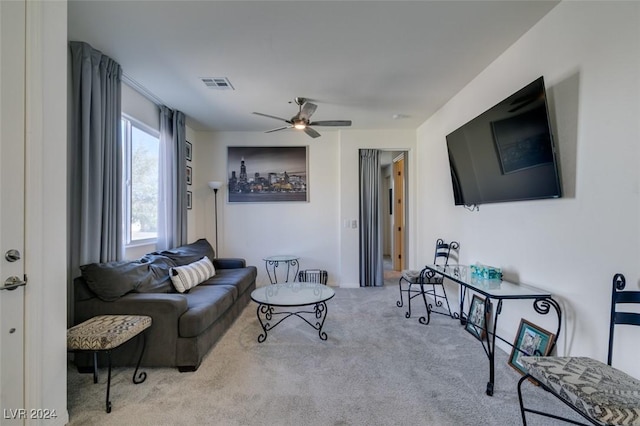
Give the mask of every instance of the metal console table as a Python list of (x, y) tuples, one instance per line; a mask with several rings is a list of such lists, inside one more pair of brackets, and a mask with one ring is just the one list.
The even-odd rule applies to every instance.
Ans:
[(299, 257), (294, 255), (276, 255), (263, 258), (265, 262), (265, 267), (271, 284), (275, 284), (279, 282), (276, 273), (278, 267), (282, 264), (286, 267), (285, 278), (285, 282), (289, 282), (290, 273), (295, 267), (295, 271), (291, 276), (291, 281), (294, 281), (298, 275), (299, 269)]
[[(460, 303), (459, 318), (462, 325), (466, 324), (467, 319), (464, 310), (465, 297), (470, 290), (485, 296), (484, 303), (485, 314), (489, 317), (485, 329), (488, 337), (481, 341), (486, 354), (489, 360), (489, 379), (486, 389), (486, 395), (493, 396), (495, 373), (494, 369), (495, 359), (495, 344), (498, 339), (513, 347), (513, 344), (507, 341), (496, 334), (496, 328), (504, 300), (533, 300), (533, 308), (538, 314), (547, 315), (553, 308), (557, 315), (558, 325), (550, 350), (554, 349), (561, 327), (561, 309), (558, 303), (551, 297), (551, 293), (532, 286), (501, 280), (487, 280), (471, 277), (470, 268), (464, 265), (449, 265), (445, 267), (434, 265), (425, 265), (432, 277), (438, 274), (460, 285)], [(429, 324), (430, 309), (425, 299), (427, 307), (427, 318), (420, 318), (420, 323)], [(496, 300), (495, 310), (491, 300)]]

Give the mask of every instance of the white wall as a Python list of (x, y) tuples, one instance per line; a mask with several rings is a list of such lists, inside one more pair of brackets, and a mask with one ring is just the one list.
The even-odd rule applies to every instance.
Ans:
[[(279, 254), (292, 254), (300, 256), (301, 269), (318, 268), (328, 270), (330, 284), (335, 284), (339, 278), (338, 259), (338, 143), (338, 131), (324, 131), (320, 138), (312, 139), (298, 132), (288, 131), (269, 134), (258, 132), (222, 132), (198, 134), (198, 144), (194, 146), (195, 164), (193, 192), (197, 236), (206, 236), (213, 246), (215, 241), (214, 218), (214, 194), (207, 186), (208, 181), (217, 180), (225, 182), (225, 186), (218, 192), (218, 240), (220, 257), (239, 257), (247, 259), (247, 263), (258, 267), (258, 285), (265, 284), (268, 280), (262, 259), (267, 256)], [(309, 202), (281, 203), (227, 203), (227, 146), (308, 146)]]
[(226, 185), (218, 192), (218, 240), (220, 257), (244, 257), (248, 263), (258, 267), (258, 286), (268, 282), (263, 257), (276, 254), (294, 254), (300, 256), (301, 269), (318, 268), (328, 270), (329, 284), (350, 287), (358, 287), (358, 229), (342, 227), (344, 220), (358, 219), (358, 148), (415, 150), (415, 131), (366, 131), (344, 130), (340, 131), (322, 131), (322, 138), (312, 139), (293, 131), (270, 134), (251, 132), (231, 132), (197, 133), (194, 140), (194, 173), (193, 198), (194, 202), (193, 219), (194, 236), (205, 236), (213, 245), (215, 240), (214, 219), (214, 199), (212, 191), (207, 187), (207, 182), (214, 180), (227, 181), (227, 146), (309, 146), (309, 203), (267, 203), (237, 204), (227, 202)]
[[(481, 262), (503, 268), (508, 278), (550, 290), (562, 305), (564, 323), (558, 344), (558, 354), (587, 355), (606, 361), (611, 283), (612, 275), (618, 271), (627, 275), (628, 289), (637, 290), (640, 277), (639, 181), (640, 103), (640, 4), (611, 2), (562, 2), (534, 27), (418, 129), (418, 212), (431, 212), (418, 220), (419, 241), (430, 242), (439, 236), (460, 241), (462, 263)], [(561, 199), (481, 205), (478, 213), (454, 205), (449, 175), (445, 135), (541, 75), (545, 77), (553, 128), (559, 153), (565, 197)], [(505, 303), (499, 326), (507, 340), (512, 341), (523, 311), (534, 322), (552, 331), (556, 328), (551, 316), (537, 316), (528, 304)], [(640, 340), (626, 339), (625, 329), (617, 335), (627, 348), (614, 353), (614, 365), (638, 377), (640, 372), (637, 356)], [(418, 253), (431, 254), (418, 243)]]
[(149, 127), (158, 131), (160, 126), (160, 118), (159, 107), (153, 102), (125, 83), (121, 84), (121, 107), (122, 113), (128, 115), (145, 124)]

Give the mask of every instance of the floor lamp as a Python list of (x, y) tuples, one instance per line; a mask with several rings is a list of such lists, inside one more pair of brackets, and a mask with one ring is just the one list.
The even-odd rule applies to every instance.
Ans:
[(215, 255), (216, 259), (219, 255), (218, 250), (218, 223), (217, 218), (218, 214), (217, 209), (217, 194), (218, 190), (222, 187), (223, 183), (219, 181), (209, 181), (208, 185), (214, 192), (214, 200), (215, 232)]

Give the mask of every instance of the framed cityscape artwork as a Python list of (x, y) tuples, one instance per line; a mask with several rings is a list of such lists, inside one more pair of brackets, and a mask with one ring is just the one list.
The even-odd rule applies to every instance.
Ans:
[(280, 147), (228, 147), (227, 163), (228, 203), (287, 202), (308, 202), (308, 146)]

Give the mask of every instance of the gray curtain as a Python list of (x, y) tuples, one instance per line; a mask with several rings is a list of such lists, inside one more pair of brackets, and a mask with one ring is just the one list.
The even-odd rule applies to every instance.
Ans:
[(372, 149), (360, 149), (360, 263), (360, 286), (383, 286), (382, 237), (380, 232), (381, 218), (381, 204), (380, 193), (381, 177), (379, 151)]
[(70, 42), (71, 52), (72, 103), (70, 142), (70, 176), (71, 262), (74, 267), (90, 262), (104, 262), (122, 259), (124, 250), (122, 226), (123, 209), (122, 204), (122, 168), (121, 117), (121, 68), (119, 64), (84, 42)]
[[(121, 68), (119, 64), (84, 42), (70, 42), (71, 58), (71, 105), (69, 155), (69, 252), (70, 279), (79, 275), (79, 266), (88, 263), (121, 260), (124, 252), (122, 190), (121, 96)], [(71, 302), (70, 311), (74, 308)]]
[(173, 111), (165, 106), (160, 106), (160, 151), (159, 168), (160, 172), (159, 183), (158, 241), (157, 246), (158, 250), (170, 249), (187, 243), (186, 157), (185, 114), (179, 111)]

